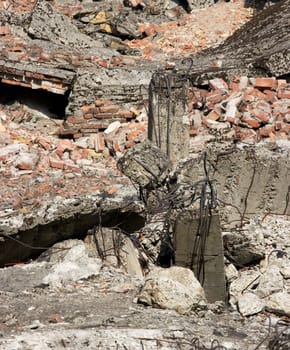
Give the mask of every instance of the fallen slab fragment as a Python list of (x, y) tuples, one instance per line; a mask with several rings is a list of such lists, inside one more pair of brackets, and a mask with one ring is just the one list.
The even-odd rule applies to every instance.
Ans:
[(206, 301), (203, 289), (191, 270), (181, 267), (173, 266), (167, 269), (158, 268), (154, 268), (148, 275), (143, 288), (138, 298), (138, 301), (147, 305), (156, 306), (167, 309), (172, 309), (182, 314), (187, 313), (194, 309), (201, 309), (206, 305)]
[(194, 58), (191, 71), (197, 79), (197, 75), (193, 72), (200, 72), (198, 79), (202, 79), (202, 74), (214, 77), (217, 73), (248, 75), (261, 75), (280, 76), (289, 74), (290, 60), (290, 33), (289, 28), (290, 14), (289, 10), (290, 0), (283, 0), (256, 15), (252, 19), (239, 29), (222, 44), (216, 47), (210, 48), (201, 52)]

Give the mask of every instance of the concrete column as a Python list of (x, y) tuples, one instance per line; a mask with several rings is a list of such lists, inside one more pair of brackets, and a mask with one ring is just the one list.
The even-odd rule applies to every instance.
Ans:
[[(177, 219), (175, 224), (174, 237), (175, 255), (176, 265), (182, 266), (192, 269), (203, 286), (208, 302), (214, 302), (219, 300), (226, 301), (226, 289), (224, 267), (224, 259), (223, 246), (220, 225), (219, 215), (217, 213), (207, 217), (202, 217), (202, 222), (196, 213), (191, 210), (185, 210)], [(200, 230), (201, 222), (204, 226), (204, 231)]]
[(148, 138), (164, 151), (172, 162), (173, 166), (176, 166), (179, 160), (188, 156), (189, 152), (189, 129), (188, 106), (188, 96), (189, 84), (188, 80), (183, 77), (173, 73), (155, 73), (152, 77), (149, 87), (149, 115)]

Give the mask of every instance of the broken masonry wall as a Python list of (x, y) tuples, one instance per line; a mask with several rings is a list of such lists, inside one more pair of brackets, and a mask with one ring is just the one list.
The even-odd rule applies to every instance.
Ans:
[(148, 86), (152, 71), (133, 68), (116, 68), (112, 69), (92, 68), (86, 68), (77, 70), (77, 77), (72, 89), (69, 99), (69, 103), (66, 110), (67, 117), (63, 133), (67, 133), (69, 129), (75, 138), (91, 133), (106, 129), (112, 122), (117, 121), (123, 123), (135, 117), (136, 110), (142, 109), (147, 98), (147, 93), (146, 89), (142, 91), (142, 86)]
[(0, 81), (5, 84), (26, 87), (32, 89), (40, 89), (48, 91), (53, 93), (60, 94), (65, 94), (69, 89), (71, 85), (74, 78), (74, 72), (71, 72), (60, 69), (39, 64), (35, 65), (26, 63), (10, 62), (6, 60), (0, 60)]

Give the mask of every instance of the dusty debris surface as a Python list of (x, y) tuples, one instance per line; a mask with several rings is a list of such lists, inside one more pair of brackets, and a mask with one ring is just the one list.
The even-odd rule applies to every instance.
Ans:
[[(225, 349), (229, 350), (290, 349), (289, 321), (290, 313), (289, 211), (290, 165), (289, 127), (290, 123), (290, 59), (289, 0), (273, 1), (154, 1), (149, 0), (75, 1), (14, 1), (0, 0), (0, 266), (0, 348), (5, 349)], [(218, 231), (223, 240), (225, 272), (215, 271), (218, 279), (225, 279), (227, 300), (209, 303), (200, 284), (189, 269), (160, 271), (153, 263), (161, 264), (162, 234), (173, 235), (175, 219), (187, 209), (199, 210), (196, 199), (203, 193), (218, 213), (220, 224)], [(148, 127), (161, 148), (161, 135), (169, 122), (152, 127), (152, 112), (181, 108), (182, 132), (174, 136), (183, 159), (172, 165), (167, 154), (146, 145)], [(170, 84), (180, 79), (189, 90), (174, 102), (175, 86)], [(173, 263), (171, 240), (165, 245), (171, 249), (165, 257)], [(154, 86), (154, 75), (161, 83)]]

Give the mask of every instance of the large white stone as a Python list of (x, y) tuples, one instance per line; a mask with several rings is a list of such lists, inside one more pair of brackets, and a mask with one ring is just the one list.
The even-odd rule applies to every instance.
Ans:
[(108, 134), (114, 131), (116, 131), (120, 128), (121, 124), (119, 121), (114, 121), (116, 122), (112, 122), (104, 132), (106, 134)]
[(266, 301), (266, 306), (270, 309), (281, 311), (290, 315), (290, 294), (284, 291), (282, 292), (275, 293), (269, 296)]
[(72, 243), (72, 247), (64, 246), (62, 251), (58, 243), (57, 249), (59, 254), (56, 253), (56, 255), (51, 257), (50, 260), (55, 262), (51, 267), (47, 276), (44, 277), (42, 282), (51, 286), (56, 287), (64, 285), (83, 279), (87, 278), (94, 275), (98, 275), (101, 267), (101, 260), (96, 258), (89, 257), (87, 251), (83, 242), (78, 240), (68, 240)]
[(256, 314), (263, 310), (265, 306), (265, 301), (261, 299), (257, 296), (254, 294), (250, 292), (246, 292), (240, 296), (238, 300), (238, 304), (239, 312), (244, 316), (248, 316)]
[(239, 299), (242, 294), (247, 291), (250, 291), (259, 281), (261, 274), (258, 270), (246, 270), (240, 272), (240, 276), (231, 283), (230, 288), (230, 305), (235, 306)]
[(145, 304), (155, 306), (166, 309), (172, 309), (182, 314), (188, 313), (190, 310), (205, 304), (205, 297), (203, 288), (195, 277), (193, 271), (182, 267), (174, 266), (168, 269), (156, 268), (148, 275), (143, 288), (138, 298), (138, 301)]
[(268, 266), (266, 271), (261, 275), (258, 288), (255, 291), (258, 296), (262, 297), (266, 297), (272, 294), (277, 292), (281, 292), (283, 289), (283, 277), (280, 272), (280, 267), (274, 264), (275, 265), (270, 265)]

